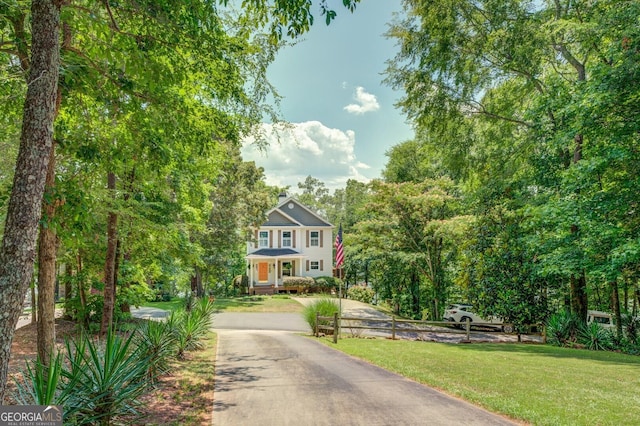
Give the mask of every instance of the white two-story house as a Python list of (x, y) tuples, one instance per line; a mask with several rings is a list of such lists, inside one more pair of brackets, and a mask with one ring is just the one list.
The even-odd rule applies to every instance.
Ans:
[(247, 243), (247, 272), (249, 284), (249, 292), (266, 294), (287, 291), (287, 277), (309, 277), (332, 276), (332, 256), (333, 252), (332, 237), (333, 225), (291, 197), (281, 193), (278, 205), (267, 213), (267, 220), (254, 233), (253, 240)]

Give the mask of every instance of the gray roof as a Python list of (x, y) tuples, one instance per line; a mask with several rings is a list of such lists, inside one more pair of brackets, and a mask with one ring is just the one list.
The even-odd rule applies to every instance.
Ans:
[(297, 226), (332, 227), (332, 225), (324, 219), (293, 198), (289, 197), (281, 203), (269, 213), (267, 222), (262, 225), (265, 226), (281, 226), (286, 225)]
[(273, 257), (289, 255), (299, 255), (300, 253), (294, 250), (286, 248), (275, 249), (273, 248), (263, 248), (249, 254), (251, 255), (258, 256), (269, 256)]

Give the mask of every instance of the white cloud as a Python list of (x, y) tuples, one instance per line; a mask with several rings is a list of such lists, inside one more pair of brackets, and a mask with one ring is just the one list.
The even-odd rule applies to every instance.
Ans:
[(380, 106), (375, 95), (366, 92), (363, 87), (357, 87), (355, 92), (354, 98), (357, 103), (347, 105), (343, 109), (352, 114), (361, 115), (367, 112), (376, 111), (380, 108)]
[(297, 182), (303, 182), (308, 175), (320, 180), (332, 191), (338, 188), (345, 188), (348, 178), (366, 182), (370, 180), (361, 173), (371, 167), (358, 161), (354, 153), (355, 141), (355, 132), (349, 130), (345, 131), (328, 127), (317, 121), (300, 122), (282, 126), (275, 126), (271, 124), (262, 124), (262, 131), (269, 146), (262, 152), (254, 145), (255, 139), (249, 138), (243, 142), (242, 154), (244, 161), (255, 161), (256, 165), (264, 168), (268, 185), (291, 186), (292, 193), (298, 191)]

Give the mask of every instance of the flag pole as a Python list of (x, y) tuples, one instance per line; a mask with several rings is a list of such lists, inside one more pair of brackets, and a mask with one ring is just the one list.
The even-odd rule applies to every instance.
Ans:
[[(342, 235), (342, 224), (340, 224), (338, 232), (335, 241), (336, 255), (335, 259), (336, 263), (336, 270), (339, 280), (339, 313), (341, 319), (342, 317), (342, 268), (344, 261), (344, 253)], [(338, 334), (340, 334), (340, 325), (338, 325)]]
[(341, 266), (338, 270), (339, 282), (339, 308), (340, 318), (342, 315), (342, 270)]

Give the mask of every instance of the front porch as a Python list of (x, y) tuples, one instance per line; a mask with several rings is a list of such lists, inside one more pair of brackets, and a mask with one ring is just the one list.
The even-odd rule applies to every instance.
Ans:
[(305, 256), (291, 249), (262, 249), (247, 256), (249, 285), (248, 292), (251, 295), (270, 294), (293, 294), (302, 293), (304, 286), (292, 283), (285, 282), (291, 277), (298, 277), (302, 275), (302, 264)]
[(304, 286), (296, 285), (282, 285), (276, 286), (272, 284), (270, 285), (266, 285), (254, 285), (253, 287), (249, 287), (248, 291), (250, 295), (263, 295), (286, 294), (300, 294), (306, 292), (306, 288)]

